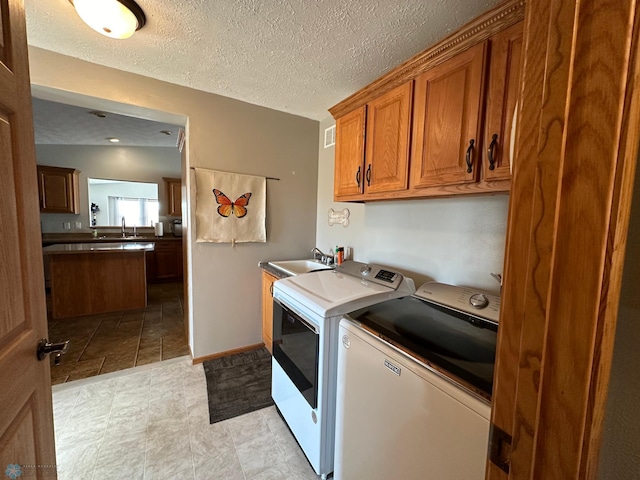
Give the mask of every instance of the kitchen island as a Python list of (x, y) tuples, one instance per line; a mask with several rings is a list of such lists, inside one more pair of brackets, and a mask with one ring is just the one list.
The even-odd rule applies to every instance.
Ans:
[(42, 252), (49, 258), (51, 285), (52, 317), (55, 319), (147, 307), (147, 291), (145, 258), (146, 252), (154, 251), (154, 242), (115, 242), (113, 243), (89, 243), (57, 244), (44, 247)]

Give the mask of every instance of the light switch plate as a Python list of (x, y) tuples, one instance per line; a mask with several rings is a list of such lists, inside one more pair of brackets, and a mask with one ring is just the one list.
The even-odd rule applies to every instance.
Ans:
[(75, 224), (75, 229), (80, 230), (82, 227), (82, 222), (78, 221), (76, 221)]
[(68, 230), (72, 229), (71, 228), (71, 223), (69, 222), (63, 222), (63, 229)]

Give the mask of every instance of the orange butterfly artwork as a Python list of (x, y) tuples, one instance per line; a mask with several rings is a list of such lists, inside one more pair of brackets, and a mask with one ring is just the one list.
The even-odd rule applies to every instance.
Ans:
[(217, 189), (213, 189), (216, 201), (219, 205), (217, 208), (217, 213), (223, 217), (228, 217), (234, 214), (237, 218), (241, 218), (247, 215), (247, 206), (252, 193), (249, 192), (242, 195), (233, 202), (222, 192)]

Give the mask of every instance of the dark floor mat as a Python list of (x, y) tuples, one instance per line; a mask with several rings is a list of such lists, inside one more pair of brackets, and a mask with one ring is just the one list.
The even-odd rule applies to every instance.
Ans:
[(264, 348), (253, 350), (206, 361), (203, 364), (206, 377), (210, 420), (211, 424), (257, 410), (274, 404), (271, 395), (271, 354)]

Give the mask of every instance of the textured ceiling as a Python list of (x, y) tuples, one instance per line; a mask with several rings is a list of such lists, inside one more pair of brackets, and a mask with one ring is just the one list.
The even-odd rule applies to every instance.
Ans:
[[(142, 146), (171, 147), (176, 147), (177, 137), (179, 126), (104, 112), (104, 118), (91, 114), (91, 109), (78, 107), (40, 99), (34, 97), (33, 104), (35, 139), (35, 144), (94, 145)], [(119, 143), (111, 143), (108, 138), (119, 138)], [(171, 132), (170, 136), (161, 132)]]
[(143, 75), (318, 120), (328, 117), (327, 109), (366, 85), (390, 69), (437, 41), (496, 4), (497, 0), (159, 0), (137, 0), (147, 16), (147, 25), (128, 40), (114, 40), (98, 34), (82, 23), (68, 0), (26, 0), (28, 41), (32, 45), (95, 63)]

